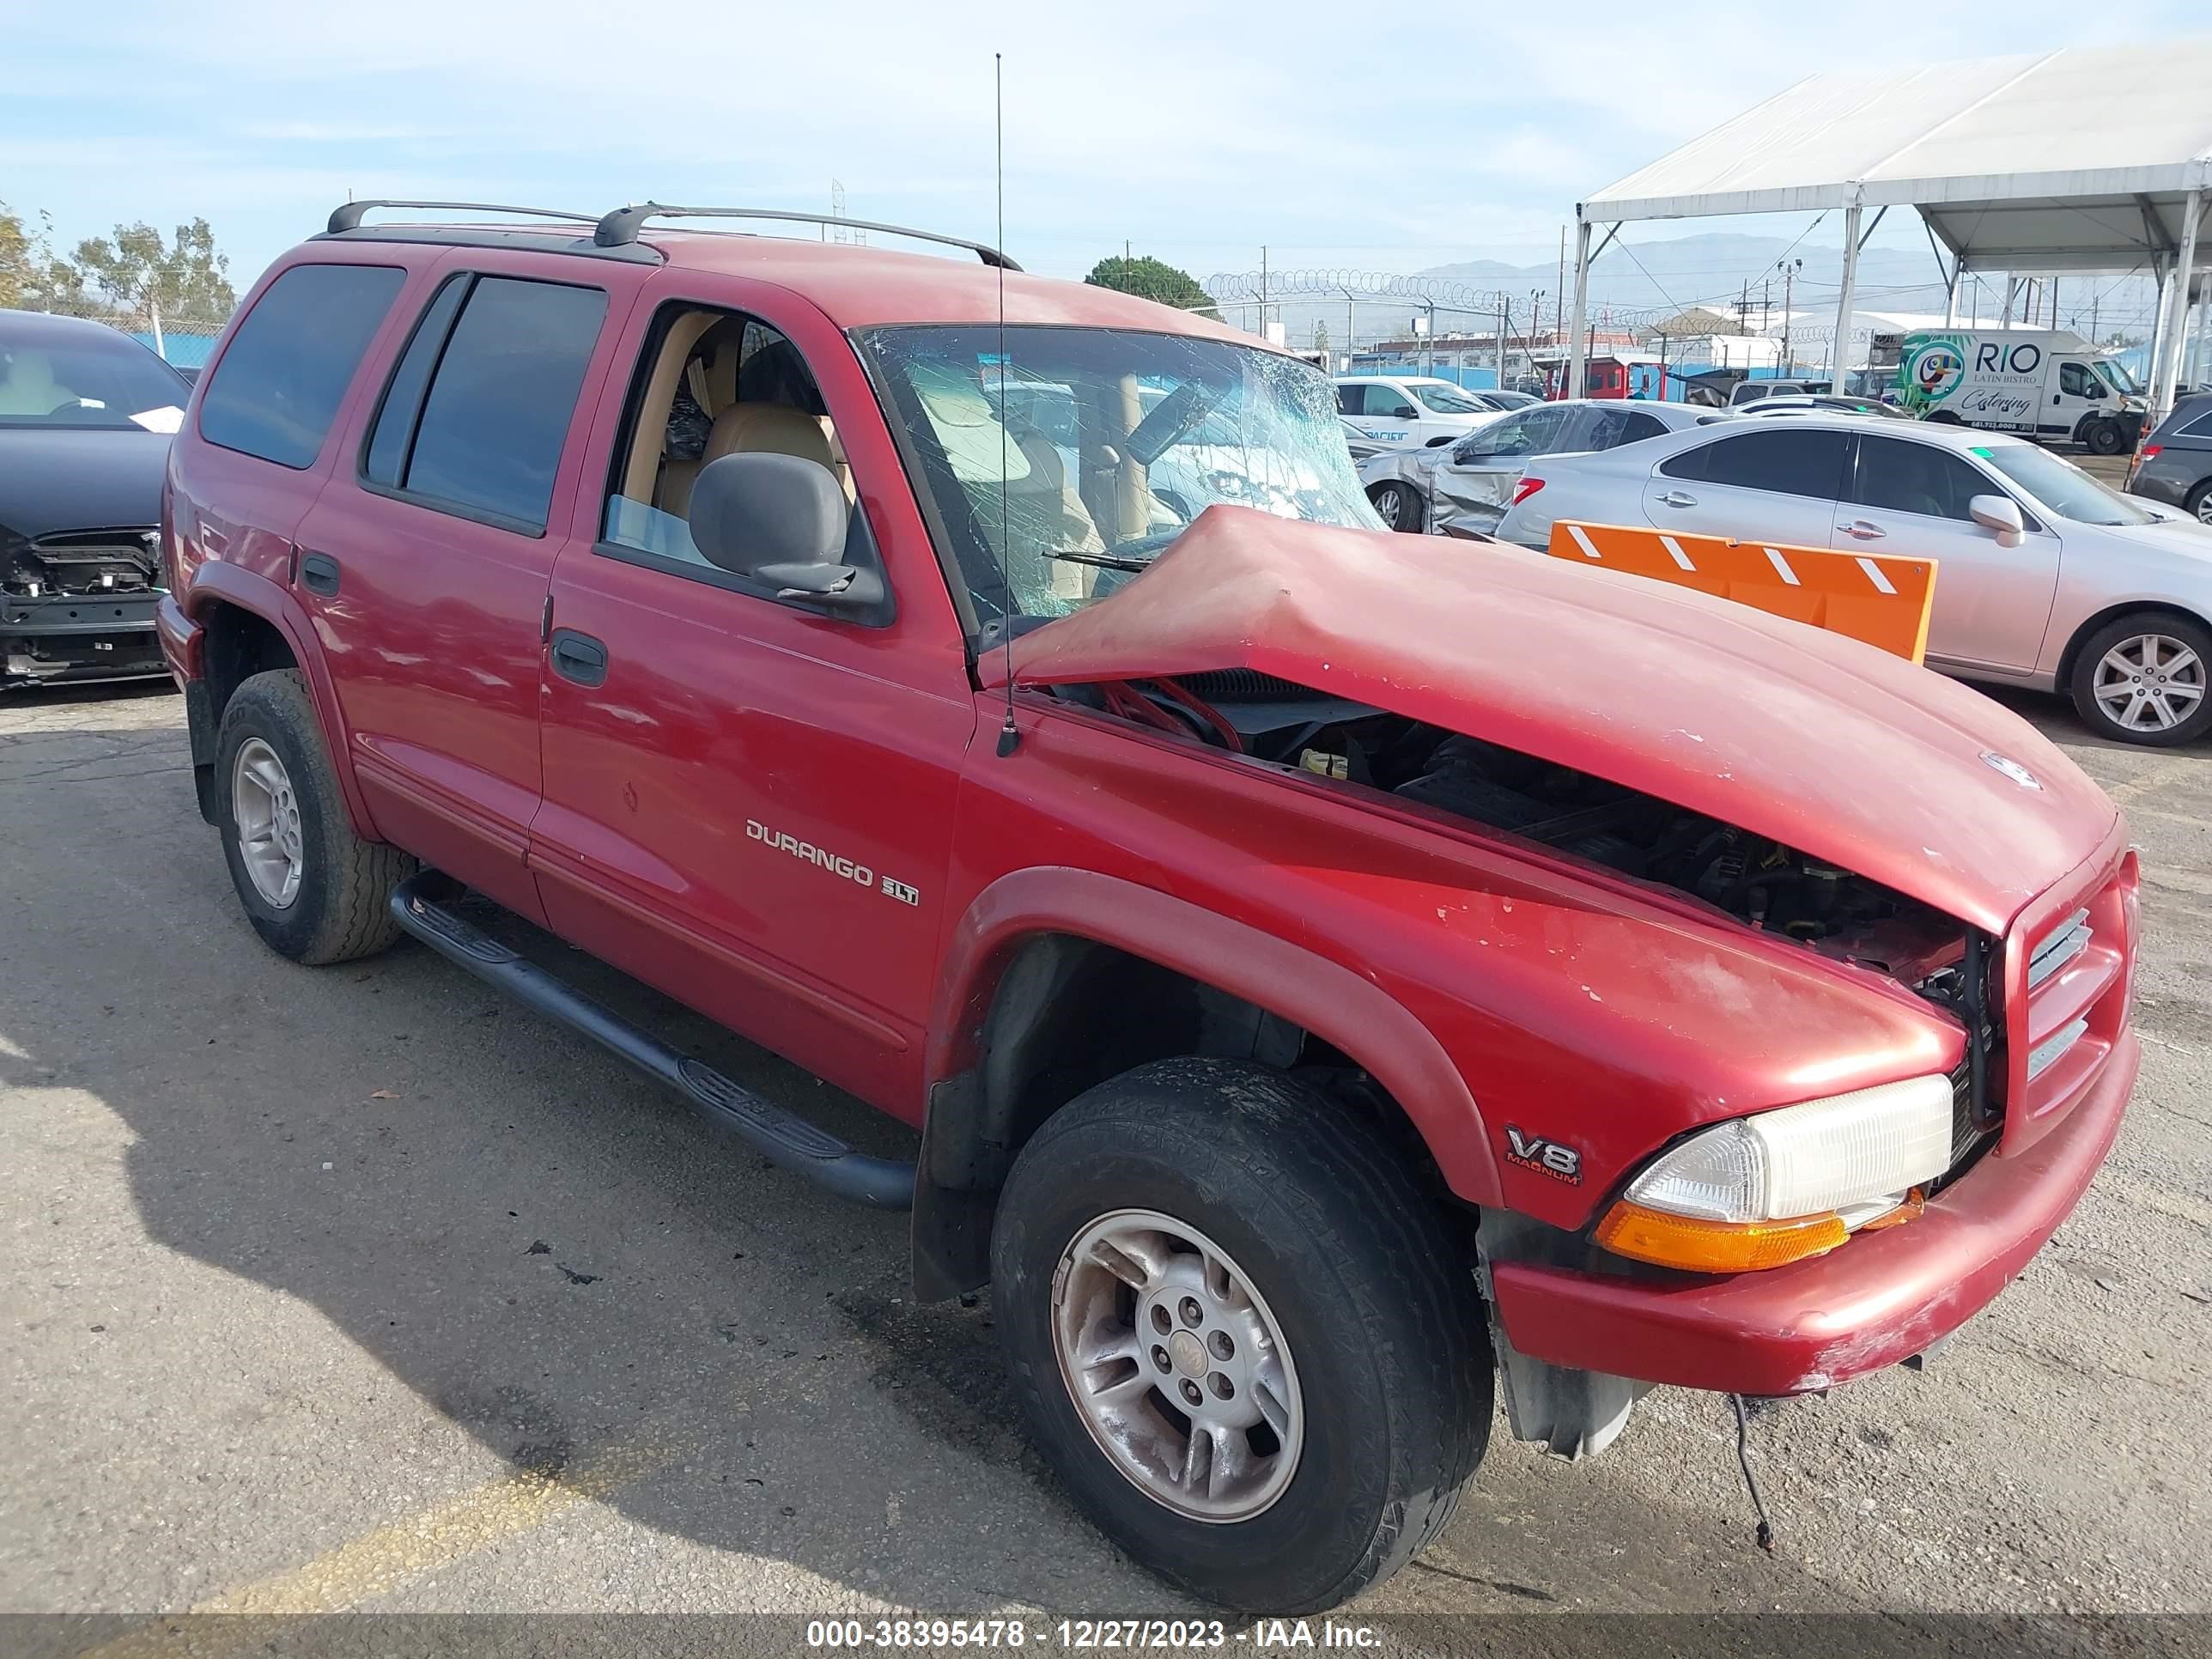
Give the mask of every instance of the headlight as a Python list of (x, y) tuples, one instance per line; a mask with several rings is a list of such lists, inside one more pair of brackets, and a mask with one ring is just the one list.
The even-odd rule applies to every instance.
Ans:
[(1889, 1084), (1723, 1122), (1692, 1134), (1655, 1159), (1633, 1182), (1599, 1226), (1597, 1242), (1620, 1255), (1694, 1270), (1729, 1272), (1774, 1266), (1834, 1249), (1856, 1228), (1898, 1210), (1915, 1187), (1942, 1172), (1952, 1157), (1953, 1095), (1949, 1079), (1936, 1074)]

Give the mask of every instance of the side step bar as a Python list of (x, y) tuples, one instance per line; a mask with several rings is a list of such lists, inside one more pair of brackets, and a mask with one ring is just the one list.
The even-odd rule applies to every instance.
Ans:
[(867, 1156), (668, 1045), (494, 939), (433, 896), (449, 879), (428, 870), (402, 883), (392, 897), (390, 909), (398, 926), (452, 962), (508, 994), (534, 1010), (589, 1037), (634, 1067), (679, 1092), (703, 1114), (771, 1161), (815, 1182), (839, 1197), (890, 1211), (912, 1208), (916, 1170), (915, 1163)]

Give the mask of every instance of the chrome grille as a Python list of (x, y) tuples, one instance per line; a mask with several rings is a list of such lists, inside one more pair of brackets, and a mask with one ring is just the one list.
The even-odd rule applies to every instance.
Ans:
[(2088, 921), (2088, 911), (2085, 907), (2071, 915), (2033, 949), (2027, 969), (2027, 985), (2031, 992), (2086, 951), (2095, 933)]

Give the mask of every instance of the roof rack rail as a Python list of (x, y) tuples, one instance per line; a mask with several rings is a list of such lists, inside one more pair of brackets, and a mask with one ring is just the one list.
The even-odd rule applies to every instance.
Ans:
[(633, 244), (647, 220), (659, 217), (712, 217), (799, 222), (899, 235), (975, 252), (988, 265), (1019, 273), (1023, 268), (996, 247), (922, 229), (799, 211), (744, 208), (674, 206), (648, 202), (615, 210), (600, 217), (592, 240), (602, 248)]
[(426, 209), (488, 212), (586, 223), (598, 220), (599, 216), (590, 213), (482, 203), (374, 198), (345, 203), (331, 212), (327, 227), (328, 234), (336, 234), (360, 228), (365, 213), (373, 209)]

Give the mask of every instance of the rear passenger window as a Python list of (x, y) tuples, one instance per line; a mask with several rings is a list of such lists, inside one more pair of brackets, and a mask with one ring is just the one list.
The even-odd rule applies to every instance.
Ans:
[[(543, 533), (562, 450), (607, 307), (603, 289), (483, 276), (472, 282), (448, 332), (439, 325), (444, 292), (433, 303), (395, 374), (368, 446), (364, 470), (370, 482), (533, 533)], [(410, 392), (428, 374), (428, 385), (417, 406)]]
[(394, 267), (344, 264), (302, 264), (283, 271), (265, 290), (234, 333), (201, 399), (199, 432), (207, 441), (297, 470), (313, 465), (362, 355), (404, 282), (404, 271)]
[(1668, 477), (1832, 501), (1838, 498), (1845, 451), (1844, 434), (1835, 431), (1775, 428), (1734, 436), (1679, 454), (1662, 463), (1659, 471)]

